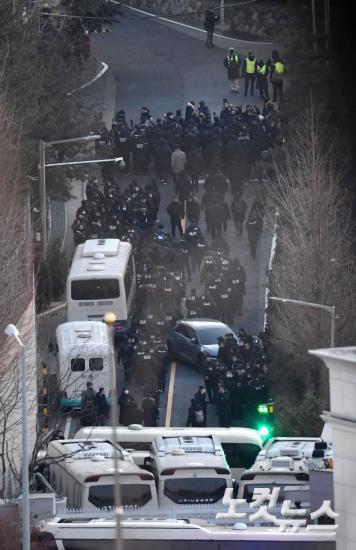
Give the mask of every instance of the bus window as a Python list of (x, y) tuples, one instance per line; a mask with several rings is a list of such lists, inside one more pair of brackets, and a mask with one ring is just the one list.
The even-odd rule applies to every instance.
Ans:
[(122, 448), (127, 449), (132, 449), (136, 451), (145, 451), (149, 452), (153, 443), (150, 440), (149, 442), (135, 441), (128, 442), (119, 440), (118, 443)]
[[(150, 485), (146, 484), (120, 484), (121, 502), (123, 507), (139, 508), (145, 506), (152, 498)], [(89, 502), (93, 504), (98, 508), (114, 507), (114, 485), (98, 485), (89, 487)]]
[(223, 498), (227, 486), (226, 479), (206, 478), (175, 478), (177, 479), (166, 480), (164, 483), (164, 495), (177, 504), (211, 504), (216, 502)]
[(85, 370), (85, 359), (83, 358), (72, 358), (71, 361), (71, 370), (74, 372), (81, 372)]
[(251, 467), (261, 449), (257, 445), (246, 443), (222, 443), (223, 450), (225, 454), (227, 462), (230, 468), (240, 468), (247, 469)]
[(140, 508), (146, 505), (152, 498), (150, 486), (147, 484), (121, 484), (120, 486), (122, 505), (124, 507)]
[(115, 299), (120, 297), (119, 280), (117, 279), (84, 279), (80, 280), (73, 280), (71, 283), (71, 298), (74, 300), (96, 300)]
[(94, 371), (102, 371), (103, 369), (103, 358), (101, 357), (97, 357), (93, 358), (89, 358), (89, 370)]
[(133, 282), (134, 274), (133, 263), (133, 259), (132, 255), (131, 255), (127, 264), (126, 271), (124, 277), (124, 282), (126, 298), (127, 300), (131, 289), (131, 286)]
[(98, 508), (114, 507), (114, 485), (97, 485), (89, 487), (89, 494), (88, 498), (89, 502)]

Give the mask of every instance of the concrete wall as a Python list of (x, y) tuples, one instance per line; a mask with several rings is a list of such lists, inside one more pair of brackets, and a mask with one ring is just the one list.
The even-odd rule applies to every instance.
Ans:
[(329, 423), (332, 429), (332, 439), (334, 451), (334, 485), (335, 511), (340, 514), (336, 521), (339, 526), (337, 533), (337, 550), (355, 550), (356, 546), (356, 409), (356, 347), (351, 348), (341, 348), (311, 351), (311, 353), (321, 358), (329, 369), (330, 391), (330, 413), (323, 418)]
[[(235, 32), (247, 33), (260, 38), (275, 40), (280, 38), (287, 33), (287, 24), (290, 18), (290, 15), (283, 6), (268, 5), (257, 3), (240, 7), (225, 8), (225, 23), (228, 30)], [(204, 20), (204, 13), (207, 8), (212, 5), (212, 1), (202, 0), (130, 0), (129, 4), (135, 7), (160, 15), (169, 16), (180, 15), (179, 20), (194, 22), (198, 24), (202, 24)], [(214, 2), (218, 14), (219, 12), (219, 3)], [(225, 4), (234, 3), (225, 0)], [(179, 14), (185, 14), (183, 17)]]

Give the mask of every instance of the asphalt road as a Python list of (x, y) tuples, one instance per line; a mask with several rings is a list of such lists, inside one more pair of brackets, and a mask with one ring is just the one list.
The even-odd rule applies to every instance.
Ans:
[[(273, 49), (272, 45), (255, 44), (222, 38), (215, 39), (216, 48), (207, 50), (204, 33), (162, 22), (156, 19), (142, 19), (137, 12), (125, 9), (121, 23), (114, 26), (111, 33), (104, 33), (93, 38), (93, 54), (110, 65), (110, 97), (102, 98), (103, 113), (106, 120), (110, 120), (113, 104), (125, 110), (127, 117), (136, 121), (142, 105), (148, 106), (155, 117), (162, 116), (169, 110), (184, 109), (187, 101), (204, 99), (212, 111), (220, 112), (222, 98), (227, 97), (233, 102), (244, 105), (251, 103), (260, 105), (259, 99), (231, 94), (223, 63), (226, 48), (233, 44), (243, 57), (250, 50), (266, 59)], [(247, 273), (246, 293), (242, 317), (236, 320), (235, 328), (242, 327), (256, 335), (263, 325), (263, 312), (266, 272), (270, 251), (271, 235), (266, 228), (260, 241), (256, 260), (251, 259), (246, 234), (242, 237), (236, 235), (233, 224), (229, 221), (227, 234), (223, 235), (232, 257), (238, 256)], [(176, 367), (175, 384), (171, 385), (173, 393), (172, 408), (169, 418), (171, 426), (184, 426), (187, 418), (187, 411), (191, 398), (202, 381), (201, 375), (192, 368), (179, 363)], [(66, 205), (66, 248), (70, 253), (73, 249), (70, 227), (83, 193), (82, 183), (75, 182), (72, 193), (76, 197)], [(174, 196), (173, 183), (161, 187), (162, 200), (159, 217), (168, 232), (169, 228), (166, 206)], [(249, 183), (245, 187), (244, 197), (249, 208), (258, 192), (258, 184)], [(167, 395), (170, 381), (168, 375), (166, 392), (161, 399), (161, 425), (165, 424), (167, 417)], [(77, 418), (62, 424), (69, 435), (73, 435), (79, 426)], [(208, 412), (208, 425), (217, 425), (215, 407), (210, 404)], [(195, 274), (189, 288), (195, 287), (200, 290), (199, 274)], [(144, 185), (153, 176), (152, 172), (147, 178), (140, 178), (140, 185)], [(122, 188), (129, 184), (131, 177), (123, 177)], [(200, 226), (205, 230), (204, 215)], [(111, 97), (116, 88), (116, 98)], [(202, 196), (202, 184), (198, 196)]]

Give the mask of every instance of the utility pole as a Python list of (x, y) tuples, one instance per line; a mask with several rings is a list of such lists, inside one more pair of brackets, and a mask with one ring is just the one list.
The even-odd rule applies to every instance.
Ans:
[(225, 7), (224, 0), (220, 0), (220, 24), (223, 28), (225, 25)]
[(45, 142), (42, 140), (40, 140), (39, 145), (39, 185), (40, 201), (41, 223), (41, 235), (42, 255), (44, 260), (46, 259), (47, 249), (47, 207), (46, 192), (45, 169)]
[(315, 4), (315, 0), (311, 0), (312, 12), (312, 18), (313, 36), (313, 49), (315, 53), (317, 51), (317, 47), (316, 28), (316, 17)]
[(327, 52), (329, 49), (330, 43), (329, 45), (330, 37), (330, 0), (324, 0), (324, 4), (325, 24), (325, 48)]

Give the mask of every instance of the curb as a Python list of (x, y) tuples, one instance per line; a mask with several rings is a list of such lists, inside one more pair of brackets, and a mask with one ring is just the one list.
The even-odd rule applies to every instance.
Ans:
[(71, 95), (89, 86), (94, 83), (105, 74), (109, 67), (106, 63), (102, 61), (101, 63), (102, 67), (95, 77), (88, 82), (83, 84), (79, 88), (67, 93), (67, 95)]

